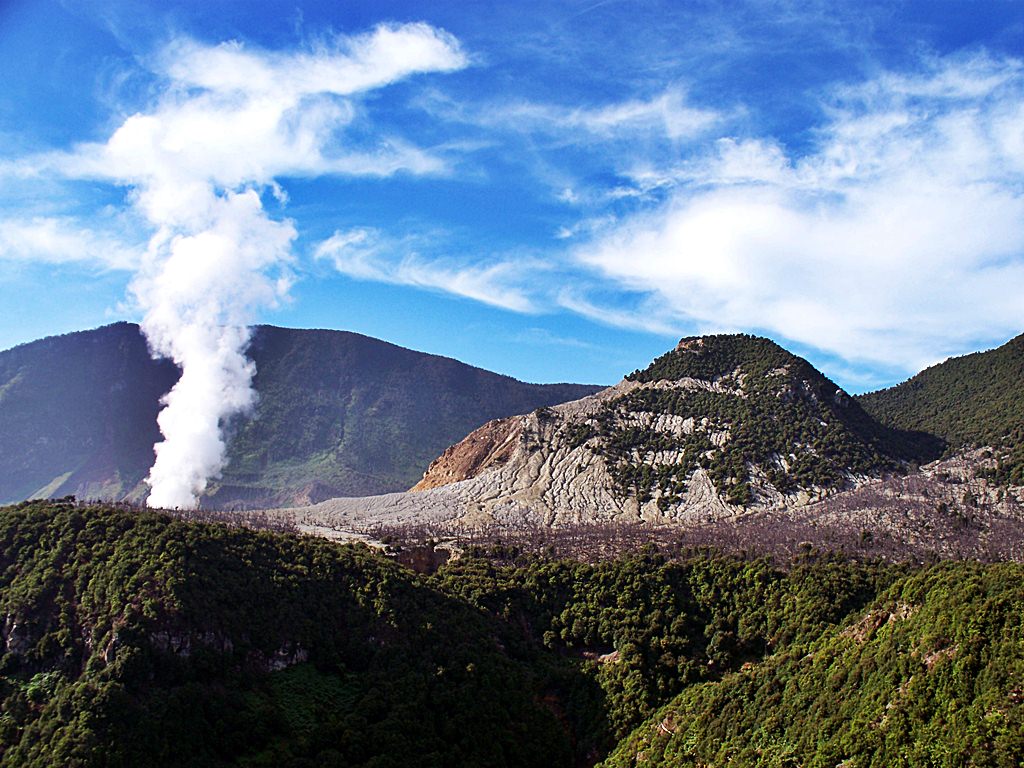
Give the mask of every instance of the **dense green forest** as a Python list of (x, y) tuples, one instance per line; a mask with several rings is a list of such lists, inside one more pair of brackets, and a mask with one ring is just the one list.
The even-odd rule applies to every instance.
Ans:
[(415, 573), (366, 546), (182, 520), (132, 509), (33, 501), (0, 510), (0, 766), (575, 766), (636, 764), (669, 765), (1017, 765), (1022, 757), (1024, 567), (950, 562), (926, 567), (849, 561), (811, 552), (782, 562), (687, 550), (670, 557), (646, 548), (594, 563), (513, 554), (499, 546), (475, 550), (430, 575)]
[(146, 513), (39, 503), (3, 510), (0, 519), (4, 653), (0, 670), (0, 764), (7, 766), (430, 766), (453, 765), (538, 766), (569, 764), (569, 744), (555, 716), (540, 701), (542, 680), (507, 628), (363, 546), (341, 546), (323, 540), (178, 521)]
[(993, 446), (999, 451), (999, 462), (994, 475), (999, 481), (1024, 485), (1024, 398), (1021, 387), (1024, 376), (1024, 334), (995, 349), (954, 358), (929, 368), (894, 387), (858, 397), (865, 410), (884, 423), (902, 429), (926, 431), (943, 439), (949, 452), (968, 446)]
[(635, 765), (641, 753), (644, 766), (829, 766), (893, 768), (900, 766), (1021, 766), (1024, 754), (1024, 572), (1019, 565), (983, 566), (961, 563), (934, 566), (896, 581), (858, 618), (830, 628), (811, 643), (797, 642), (762, 662), (711, 683), (689, 687), (623, 742), (604, 764), (610, 768)]

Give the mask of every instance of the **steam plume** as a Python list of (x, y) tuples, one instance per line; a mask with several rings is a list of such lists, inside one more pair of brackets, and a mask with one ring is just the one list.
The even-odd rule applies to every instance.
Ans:
[(205, 228), (194, 232), (177, 231), (165, 225), (151, 241), (143, 269), (131, 286), (138, 303), (147, 309), (141, 326), (154, 353), (174, 360), (182, 369), (182, 377), (165, 397), (158, 421), (164, 440), (155, 446), (156, 460), (147, 479), (152, 489), (148, 502), (150, 506), (170, 508), (194, 506), (210, 478), (220, 474), (226, 450), (220, 426), (231, 415), (248, 409), (255, 403), (251, 380), (255, 370), (244, 354), (249, 341), (249, 326), (260, 308), (273, 305), (288, 287), (284, 276), (273, 280), (273, 269), (289, 263), (291, 242), (297, 234), (290, 222), (274, 222), (267, 215), (255, 190), (219, 195), (207, 189)]
[(164, 439), (155, 446), (156, 460), (148, 476), (150, 506), (191, 508), (224, 465), (225, 445), (221, 429), (226, 419), (253, 406), (253, 364), (245, 358), (252, 323), (263, 308), (274, 306), (288, 291), (296, 230), (291, 221), (273, 219), (264, 207), (260, 192), (270, 190), (283, 203), (284, 197), (274, 178), (337, 174), (386, 176), (396, 172), (429, 173), (444, 169), (441, 160), (394, 137), (382, 137), (351, 147), (344, 146), (343, 128), (361, 118), (355, 96), (418, 73), (455, 70), (467, 64), (455, 38), (426, 24), (382, 25), (366, 34), (342, 38), (313, 51), (283, 53), (250, 49), (236, 42), (210, 46), (187, 40), (173, 42), (155, 60), (154, 72), (165, 82), (162, 94), (151, 111), (129, 116), (105, 143), (82, 144), (73, 151), (32, 157), (33, 172), (55, 171), (69, 177), (107, 180), (130, 188), (133, 207), (154, 232), (129, 291), (144, 314), (142, 327), (154, 355), (172, 358), (182, 369), (181, 379), (165, 397), (158, 421)]

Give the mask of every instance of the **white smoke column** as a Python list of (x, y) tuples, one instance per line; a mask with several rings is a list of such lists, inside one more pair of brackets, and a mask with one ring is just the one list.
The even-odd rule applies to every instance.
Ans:
[(248, 410), (255, 402), (251, 382), (255, 369), (244, 354), (250, 338), (249, 326), (259, 309), (273, 305), (288, 287), (284, 276), (274, 279), (272, 270), (290, 262), (290, 246), (297, 233), (291, 223), (269, 220), (255, 190), (217, 195), (211, 191), (205, 205), (206, 228), (193, 234), (181, 234), (164, 227), (152, 240), (145, 265), (131, 287), (138, 303), (147, 310), (141, 326), (154, 353), (172, 359), (182, 370), (182, 377), (165, 397), (158, 422), (165, 439), (155, 446), (156, 460), (147, 478), (152, 490), (147, 502), (151, 507), (186, 508), (194, 506), (210, 478), (219, 475), (224, 462), (225, 448), (221, 427), (231, 415)]
[(165, 88), (151, 112), (130, 115), (105, 143), (79, 145), (73, 152), (39, 156), (29, 164), (75, 178), (99, 179), (130, 187), (133, 207), (155, 232), (129, 291), (144, 315), (142, 327), (154, 355), (171, 358), (183, 369), (181, 379), (166, 396), (158, 420), (164, 439), (155, 446), (156, 460), (148, 476), (150, 507), (193, 508), (211, 480), (222, 470), (226, 454), (222, 428), (227, 419), (252, 407), (254, 365), (245, 357), (251, 326), (263, 308), (274, 306), (287, 292), (296, 230), (291, 221), (272, 219), (262, 205), (261, 192), (270, 190), (282, 205), (285, 197), (274, 179), (336, 174), (385, 177), (399, 171), (432, 173), (444, 170), (443, 161), (392, 136), (377, 137), (363, 130), (361, 144), (346, 148), (344, 128), (367, 117), (354, 97), (417, 73), (453, 71), (468, 63), (455, 38), (426, 24), (380, 25), (364, 35), (341, 37), (314, 50), (283, 52), (250, 49), (237, 42), (211, 46), (185, 39), (170, 43), (153, 62)]

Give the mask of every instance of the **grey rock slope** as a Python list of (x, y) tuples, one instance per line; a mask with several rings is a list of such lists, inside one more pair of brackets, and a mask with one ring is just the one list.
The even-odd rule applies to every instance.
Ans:
[(713, 545), (727, 551), (769, 554), (806, 552), (809, 547), (893, 560), (944, 558), (967, 558), (987, 560), (1024, 560), (1024, 486), (1002, 486), (989, 479), (994, 462), (988, 450), (966, 452), (931, 463), (906, 474), (858, 481), (848, 488), (802, 505), (732, 507), (712, 497), (707, 508), (696, 503), (688, 516), (637, 519), (628, 513), (601, 517), (555, 518), (555, 525), (546, 525), (526, 498), (520, 497), (520, 515), (487, 515), (488, 499), (475, 496), (489, 489), (472, 479), (420, 493), (391, 494), (363, 499), (335, 499), (308, 507), (268, 511), (261, 519), (306, 533), (344, 541), (362, 541), (384, 547), (383, 541), (421, 542), (426, 535), (443, 541), (442, 548), (459, 550), (460, 543), (488, 543), (497, 539), (519, 543), (528, 549), (542, 541), (555, 542), (562, 531), (595, 552), (615, 551), (615, 541), (670, 541), (697, 546)]

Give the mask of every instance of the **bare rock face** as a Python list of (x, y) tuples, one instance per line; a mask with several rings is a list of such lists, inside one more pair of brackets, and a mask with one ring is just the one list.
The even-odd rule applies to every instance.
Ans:
[[(526, 535), (540, 527), (586, 530), (591, 526), (604, 531), (637, 527), (645, 536), (686, 535), (697, 545), (709, 544), (750, 552), (798, 552), (809, 546), (899, 560), (939, 557), (1024, 560), (1024, 486), (1004, 486), (990, 479), (997, 462), (991, 449), (967, 451), (900, 475), (857, 479), (846, 489), (835, 493), (821, 488), (821, 499), (805, 491), (793, 496), (766, 497), (757, 504), (741, 508), (724, 502), (706, 472), (695, 472), (686, 501), (664, 510), (617, 497), (594, 464), (584, 470), (578, 485), (558, 479), (558, 467), (572, 461), (573, 448), (559, 459), (531, 457), (521, 464), (515, 451), (503, 465), (483, 470), (479, 476), (421, 492), (362, 498), (336, 499), (308, 508), (275, 511), (271, 514), (288, 520), (304, 532), (341, 540), (365, 540), (372, 544), (375, 530), (404, 529), (458, 537), (463, 532), (502, 530)], [(599, 482), (587, 484), (588, 474)]]
[[(467, 524), (530, 525), (562, 526), (582, 523), (639, 521), (658, 522), (699, 518), (713, 518), (736, 513), (721, 499), (704, 471), (696, 470), (685, 492), (671, 507), (659, 506), (657, 497), (642, 499), (628, 492), (614, 476), (599, 446), (601, 438), (593, 434), (593, 420), (618, 398), (645, 385), (625, 381), (595, 395), (504, 421), (502, 427), (482, 430), (499, 438), (491, 453), (501, 460), (478, 463), (472, 476), (445, 488), (462, 509), (461, 519)], [(423, 483), (431, 482), (439, 489), (441, 477), (429, 470)], [(475, 444), (449, 449), (454, 454), (471, 451)]]
[(473, 432), (460, 442), (450, 447), (437, 459), (430, 464), (423, 477), (411, 490), (422, 491), (471, 478), (490, 468), (506, 463), (513, 453), (521, 433), (522, 421), (518, 416), (489, 422)]
[[(784, 472), (794, 457), (774, 455), (771, 467), (746, 466), (747, 496), (740, 502), (729, 496), (730, 478), (713, 480), (714, 463), (730, 449), (735, 431), (714, 413), (680, 413), (636, 407), (635, 403), (658, 401), (658, 392), (670, 398), (690, 394), (714, 396), (725, 402), (747, 400), (746, 376), (738, 370), (729, 376), (708, 380), (690, 377), (642, 382), (628, 379), (594, 395), (525, 415), (489, 423), (449, 449), (433, 463), (413, 491), (445, 488), (467, 522), (516, 525), (520, 523), (556, 525), (603, 522), (697, 523), (732, 516), (746, 509), (792, 507), (813, 503), (827, 495), (830, 489), (810, 483), (780, 490), (766, 472), (778, 467)], [(687, 352), (700, 351), (703, 340), (686, 340), (679, 347)], [(796, 397), (788, 383), (779, 389), (779, 398)], [(842, 485), (852, 488), (861, 480), (851, 472)], [(693, 455), (694, 444), (703, 450), (698, 458)], [(773, 371), (782, 378), (788, 371)]]
[[(447, 523), (469, 526), (561, 525), (596, 520), (641, 520), (643, 512), (638, 505), (618, 492), (602, 458), (592, 452), (574, 431), (580, 422), (599, 412), (607, 402), (637, 387), (633, 382), (625, 382), (579, 400), (486, 424), (435, 460), (411, 492), (360, 498), (339, 498), (285, 513), (300, 526), (356, 531), (375, 524), (392, 525)], [(713, 492), (704, 496), (717, 498)]]

